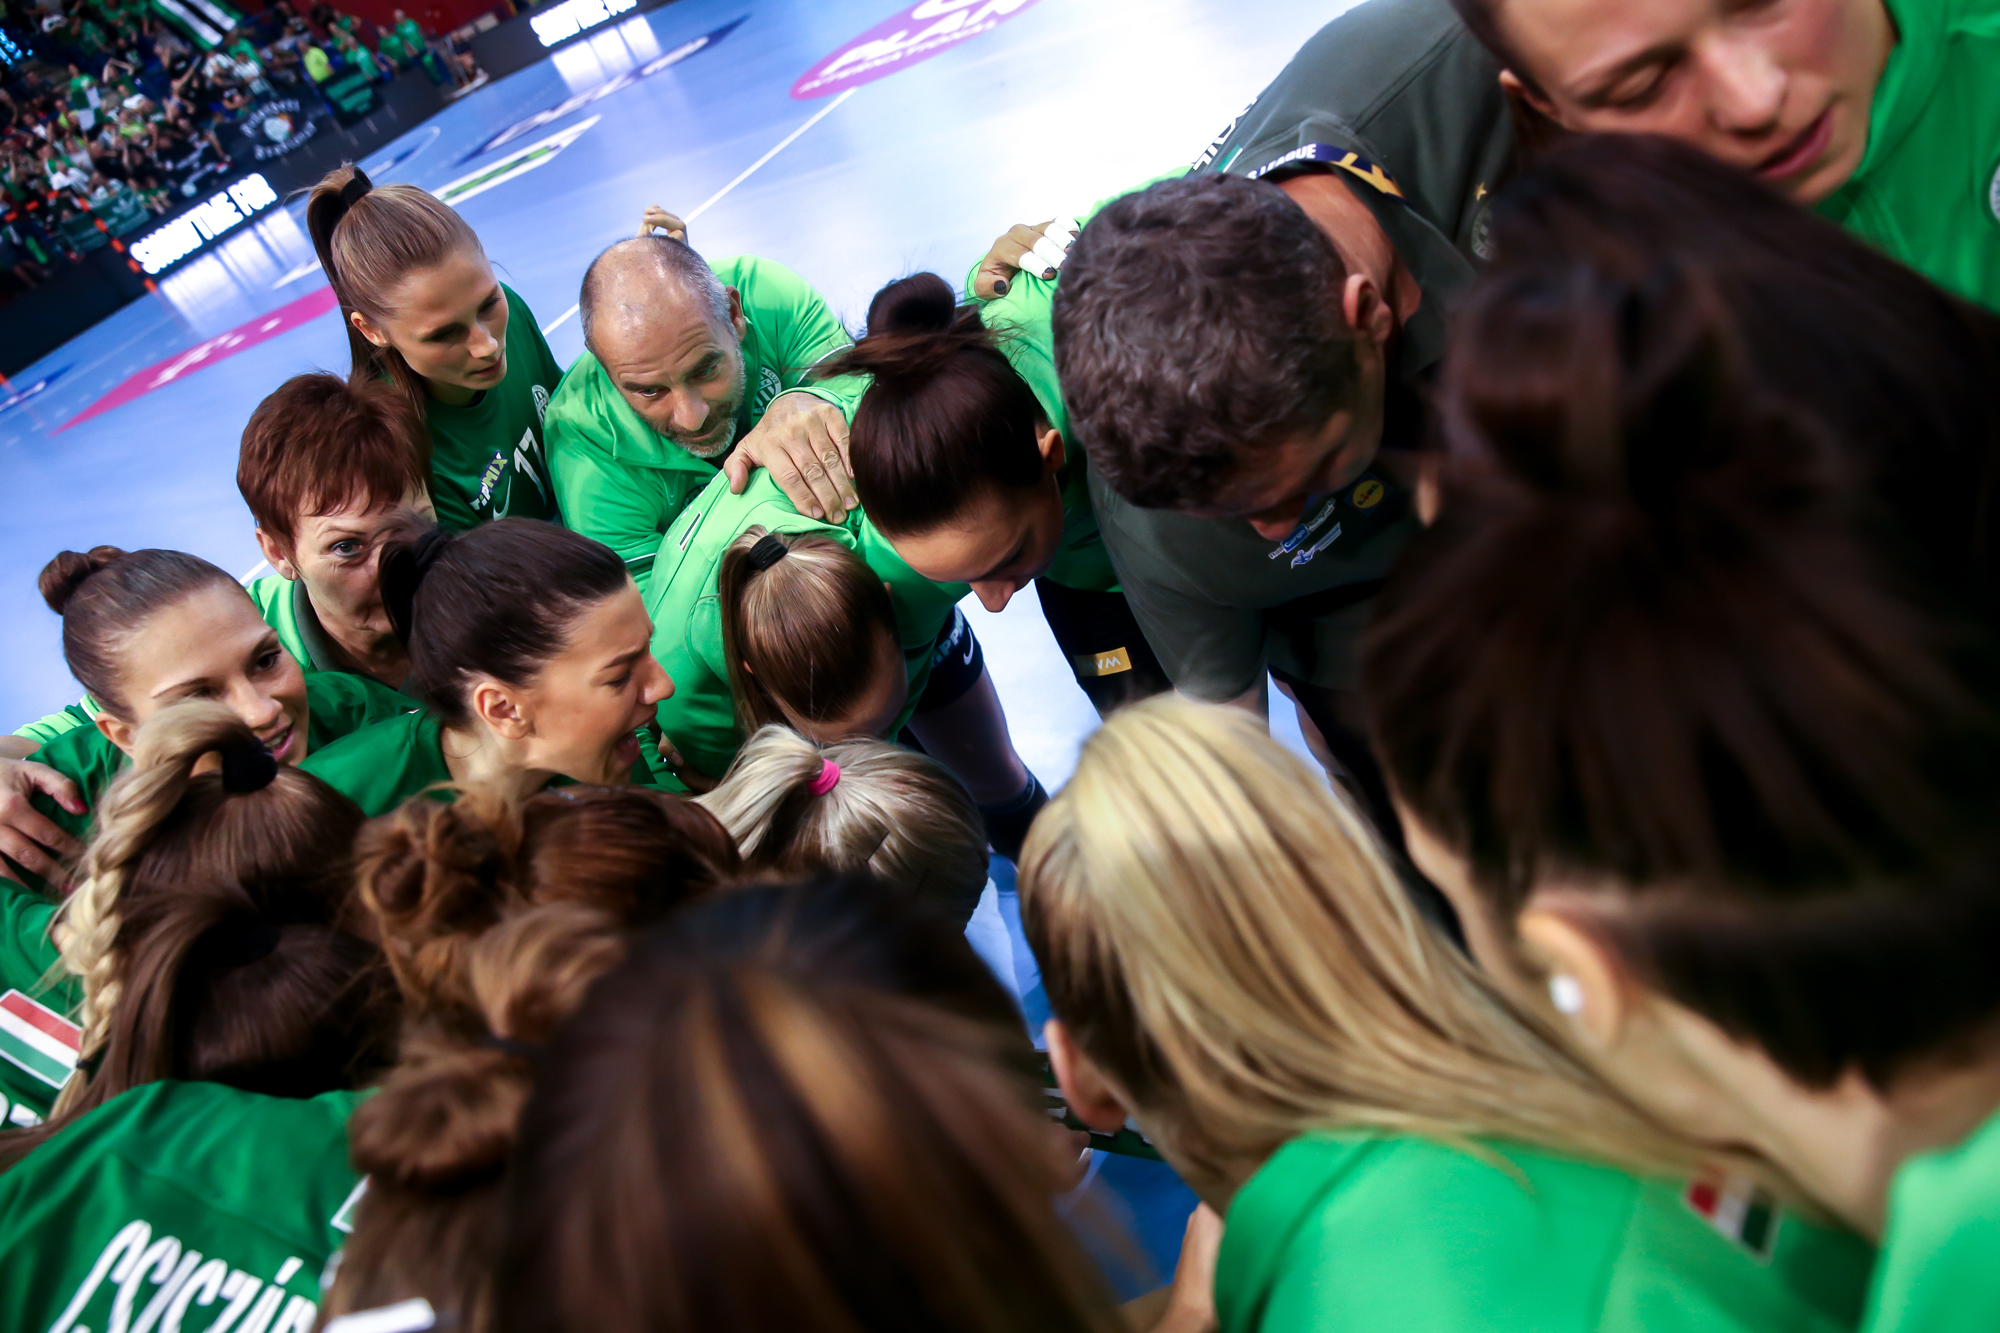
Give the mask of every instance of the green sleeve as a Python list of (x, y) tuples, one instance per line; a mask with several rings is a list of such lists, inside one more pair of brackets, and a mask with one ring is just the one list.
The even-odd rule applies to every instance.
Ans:
[(809, 393), (837, 407), (850, 424), (860, 400), (872, 383), (872, 376), (850, 374), (817, 380), (812, 380), (797, 386), (800, 391)]
[[(1131, 193), (1136, 193), (1162, 181), (1176, 179), (1189, 174), (1191, 168), (1185, 165), (1178, 165), (1096, 201), (1085, 211), (1076, 215), (1076, 221), (1080, 224), (1085, 224), (1110, 203)], [(974, 259), (965, 276), (962, 289), (969, 299), (979, 299), (974, 292), (974, 283), (986, 252), (982, 252), (980, 256)], [(1014, 284), (1010, 283), (1010, 296)]]
[(692, 487), (673, 484), (689, 474), (620, 464), (595, 446), (575, 438), (573, 427), (560, 423), (552, 411), (546, 434), (558, 505), (569, 526), (615, 550), (643, 590), (663, 532)]
[(2000, 1206), (2000, 1116), (1996, 1116), (1957, 1148), (1914, 1157), (1901, 1168), (1892, 1184), (1886, 1233), (1864, 1327), (1865, 1333), (1988, 1333), (2000, 1325)]
[(309, 707), (308, 736), (310, 751), (315, 751), (374, 723), (403, 715), (414, 710), (417, 705), (411, 698), (373, 679), (343, 672), (311, 672), (306, 678)]
[(36, 741), (40, 745), (45, 745), (59, 736), (78, 727), (92, 724), (92, 719), (84, 704), (79, 702), (17, 729), (13, 734)]
[[(544, 440), (558, 504), (566, 525), (611, 547), (619, 554), (643, 590), (663, 534), (690, 498), (716, 475), (716, 467), (659, 438), (624, 402), (593, 355), (586, 350), (565, 374), (544, 419)], [(631, 460), (650, 460), (650, 466)]]
[(657, 714), (663, 734), (697, 772), (719, 780), (726, 772), (744, 740), (736, 724), (733, 697), (722, 652), (719, 607), (712, 590), (694, 603), (689, 613), (677, 624), (656, 621), (654, 653), (675, 684), (675, 693), (659, 705)]
[(61, 972), (60, 955), (48, 932), (58, 905), (55, 900), (11, 880), (0, 878), (0, 990), (17, 990), (65, 1013), (74, 1013), (79, 998), (75, 979)]

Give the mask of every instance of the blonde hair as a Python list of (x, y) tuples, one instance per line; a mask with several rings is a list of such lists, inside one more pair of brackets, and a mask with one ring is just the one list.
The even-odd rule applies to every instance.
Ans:
[[(116, 946), (122, 918), (133, 900), (195, 882), (261, 884), (287, 889), (307, 882), (326, 894), (337, 879), (344, 900), (349, 844), (361, 820), (353, 804), (311, 775), (280, 765), (270, 783), (254, 791), (229, 792), (217, 773), (197, 773), (203, 759), (218, 752), (260, 748), (256, 734), (223, 704), (190, 700), (162, 709), (139, 728), (131, 766), (116, 777), (100, 801), (75, 888), (55, 915), (62, 966), (82, 982), (82, 1050), (88, 1054), (102, 1044), (121, 992), (122, 953)], [(356, 916), (336, 901), (332, 919), (351, 922)]]
[[(856, 738), (819, 747), (783, 726), (765, 726), (745, 743), (721, 784), (698, 800), (737, 838), (748, 871), (785, 875), (866, 870), (885, 882), (943, 906), (962, 921), (970, 917), (987, 880), (986, 834), (978, 809), (959, 781), (931, 758), (888, 742)], [(829, 761), (839, 766), (838, 780), (821, 795), (810, 790)]]
[(1281, 1144), (1313, 1129), (1372, 1129), (1458, 1141), (1489, 1137), (1575, 1153), (1646, 1173), (1683, 1171), (1699, 1154), (1614, 1093), (1532, 1017), (1517, 1009), (1418, 916), (1365, 820), (1241, 709), (1164, 696), (1120, 710), (1086, 743), (1074, 777), (1035, 822), (1019, 869), (1023, 918), (1053, 1009), (1092, 1060), (1121, 1085), (1175, 1164), (1221, 1181), (1241, 1181)]

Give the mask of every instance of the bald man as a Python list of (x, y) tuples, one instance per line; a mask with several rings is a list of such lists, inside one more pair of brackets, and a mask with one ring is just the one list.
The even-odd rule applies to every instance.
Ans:
[(658, 208), (648, 210), (641, 234), (604, 250), (586, 272), (579, 304), (587, 349), (564, 375), (543, 421), (545, 445), (565, 523), (617, 550), (643, 590), (661, 537), (684, 506), (720, 469), (729, 472), (732, 491), (742, 492), (754, 467), (766, 467), (800, 513), (838, 523), (855, 504), (846, 454), (848, 427), (839, 407), (804, 382), (811, 366), (850, 341), (820, 296), (794, 272), (775, 262), (745, 256), (708, 263), (687, 245), (684, 224)]

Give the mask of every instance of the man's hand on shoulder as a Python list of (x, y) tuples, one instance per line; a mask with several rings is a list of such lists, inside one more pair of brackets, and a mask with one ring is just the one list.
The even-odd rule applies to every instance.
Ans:
[(751, 470), (760, 466), (769, 469), (774, 480), (802, 515), (833, 522), (843, 521), (848, 510), (860, 507), (853, 493), (847, 423), (839, 409), (808, 392), (790, 391), (775, 397), (759, 422), (735, 447), (724, 464), (732, 493), (741, 493), (749, 483)]

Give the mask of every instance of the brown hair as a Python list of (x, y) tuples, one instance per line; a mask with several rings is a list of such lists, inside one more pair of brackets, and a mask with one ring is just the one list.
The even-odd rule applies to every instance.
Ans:
[[(1616, 880), (1626, 895), (1600, 895), (1604, 929), (1660, 986), (1815, 1087), (1857, 1067), (1881, 1085), (1901, 1063), (2000, 1013), (2000, 900), (1961, 862), (1986, 854), (2000, 782), (1994, 646), (1973, 599), (1991, 599), (1981, 494), (1990, 461), (1995, 417), (1963, 339), (1972, 317), (1848, 237), (1681, 145), (1624, 139), (1577, 145), (1532, 169), (1494, 217), (1498, 263), (1458, 317), (1441, 384), (1438, 438), (1447, 457), (1440, 518), (1408, 548), (1377, 611), (1363, 660), (1375, 736), (1398, 794), (1429, 831), (1464, 856), (1503, 920), (1512, 920), (1539, 879)], [(1635, 152), (1659, 166), (1588, 183), (1614, 157)], [(1951, 518), (1925, 533), (1920, 483)], [(1595, 192), (1619, 197), (1616, 207), (1556, 206)], [(1652, 219), (1630, 245), (1615, 234), (1632, 214)], [(1648, 233), (1679, 229), (1677, 243), (1648, 242)]]
[(1326, 234), (1276, 184), (1206, 172), (1159, 183), (1110, 203), (1085, 225), (1074, 244), (1053, 300), (1054, 358), (1075, 439), (1111, 486), (1136, 506), (1171, 509), (1209, 503), (1239, 478), (1244, 459), (1301, 432), (1317, 432), (1336, 411), (1351, 405), (1359, 381), (1353, 334), (1342, 313), (1346, 266)]
[[(720, 785), (696, 801), (715, 814), (741, 845), (749, 871), (789, 876), (866, 870), (888, 885), (930, 901), (964, 924), (975, 910), (988, 877), (987, 834), (980, 812), (963, 785), (932, 758), (891, 742), (857, 738), (819, 747), (783, 726), (762, 727), (742, 747)], [(831, 776), (832, 786), (813, 790)]]
[(73, 675), (104, 710), (129, 720), (129, 708), (121, 693), (123, 665), (119, 658), (125, 643), (159, 612), (212, 585), (241, 586), (222, 569), (199, 557), (176, 551), (151, 549), (128, 552), (112, 546), (97, 546), (84, 553), (64, 550), (45, 566), (38, 579), (39, 590), (49, 607), (63, 618), (63, 655)]
[(1061, 1154), (1039, 1109), (1041, 1088), (1018, 1012), (957, 929), (860, 878), (742, 890), (701, 905), (634, 945), (626, 961), (600, 982), (551, 1050), (524, 1118), (495, 1303), (501, 1329), (972, 1330), (1111, 1330), (1121, 1327), (1083, 1249), (1054, 1214)]
[(364, 828), (357, 849), (361, 898), (379, 922), (385, 952), (404, 999), (402, 1058), (377, 1095), (357, 1110), (349, 1126), (354, 1164), (371, 1177), (326, 1308), (336, 1314), (421, 1295), (471, 1328), (484, 1328), (490, 1316), (485, 1295), (498, 1238), (499, 1184), (540, 1045), (579, 1001), (586, 986), (621, 956), (623, 933), (716, 890), (739, 869), (735, 845), (713, 817), (683, 798), (639, 788), (566, 787), (514, 802), (477, 786), (451, 805), (418, 798)]
[[(395, 1000), (379, 951), (354, 933), (349, 857), (361, 814), (352, 803), (309, 773), (275, 763), (244, 724), (220, 704), (198, 700), (164, 708), (140, 729), (134, 764), (107, 789), (84, 857), (81, 884), (61, 908), (63, 965), (83, 980), (83, 1069), (64, 1089), (55, 1116), (29, 1135), (5, 1135), (3, 1151), (11, 1161), (92, 1108), (133, 1087), (167, 1078), (205, 1080), (272, 1095), (304, 1097), (366, 1081), (390, 1056)], [(200, 760), (221, 752), (223, 771), (195, 774)]]
[(428, 433), (403, 396), (390, 386), (373, 379), (346, 380), (326, 373), (311, 373), (290, 378), (260, 403), (243, 431), (237, 475), (239, 489), (257, 524), (287, 552), (293, 551), (299, 517), (324, 515), (357, 505), (369, 508), (392, 506), (428, 489), (431, 447)]
[(380, 551), (378, 581), (385, 611), (411, 659), (408, 688), (448, 727), (463, 728), (471, 722), (464, 691), (474, 675), (484, 675), (521, 686), (565, 648), (575, 621), (586, 609), (632, 586), (623, 562), (608, 546), (555, 524), (534, 519), (505, 518), (454, 534), (412, 514), (394, 524)]
[(1035, 427), (1045, 414), (1033, 391), (1011, 365), (974, 304), (959, 306), (948, 283), (925, 271), (886, 285), (871, 301), (866, 336), (815, 369), (817, 377), (865, 373), (874, 379), (854, 412), (849, 442), (857, 493), (871, 521), (885, 533), (924, 533), (950, 522), (984, 492), (1034, 487), (1044, 472)]
[(739, 728), (747, 736), (764, 726), (788, 722), (779, 699), (798, 715), (813, 722), (841, 715), (863, 695), (880, 668), (882, 637), (899, 644), (894, 607), (884, 584), (857, 554), (832, 537), (819, 533), (772, 533), (754, 524), (738, 536), (724, 552), (716, 582), (723, 644)]
[(475, 233), (453, 209), (417, 186), (396, 184), (375, 188), (355, 164), (347, 163), (327, 173), (310, 191), (305, 217), (315, 251), (340, 304), (356, 378), (390, 377), (422, 417), (427, 399), (423, 381), (393, 347), (375, 348), (352, 323), (356, 312), (378, 324), (393, 313), (388, 294), (413, 271), (436, 266), (462, 250), (484, 255)]

